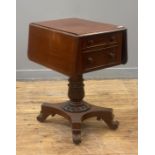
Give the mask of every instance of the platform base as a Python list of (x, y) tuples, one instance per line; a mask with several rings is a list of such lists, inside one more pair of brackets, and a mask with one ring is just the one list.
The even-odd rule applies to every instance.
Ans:
[[(49, 115), (53, 116), (57, 114), (62, 116), (70, 121), (72, 130), (72, 137), (73, 141), (75, 144), (79, 144), (81, 141), (81, 125), (82, 121), (88, 118), (92, 117), (96, 117), (98, 121), (99, 120), (102, 120), (107, 124), (110, 129), (114, 129), (114, 130), (118, 128), (118, 121), (114, 121), (114, 116), (111, 108), (107, 108), (95, 106), (96, 105), (91, 105), (85, 102), (85, 103), (87, 106), (87, 110), (86, 110), (79, 112), (70, 112), (67, 110), (65, 110), (66, 104), (69, 104), (68, 102), (64, 103), (53, 104), (47, 103), (43, 103), (41, 107), (41, 111), (38, 117), (37, 118), (38, 121), (43, 122), (44, 122)], [(66, 106), (68, 107), (70, 105)]]

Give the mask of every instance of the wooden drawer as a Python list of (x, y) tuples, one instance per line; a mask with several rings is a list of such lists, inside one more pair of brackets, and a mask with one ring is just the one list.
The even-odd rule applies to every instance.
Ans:
[(121, 32), (117, 32), (113, 33), (101, 34), (95, 36), (91, 36), (84, 38), (83, 39), (81, 44), (82, 50), (86, 50), (88, 49), (97, 47), (102, 46), (110, 46), (114, 44), (118, 44), (120, 41), (121, 36)]
[(87, 72), (89, 71), (98, 69), (103, 68), (110, 66), (117, 65), (115, 64), (120, 64), (121, 62), (121, 53), (118, 47), (113, 47), (115, 48), (111, 48), (107, 50), (100, 50), (92, 52), (84, 53), (82, 55), (83, 67), (83, 71)]

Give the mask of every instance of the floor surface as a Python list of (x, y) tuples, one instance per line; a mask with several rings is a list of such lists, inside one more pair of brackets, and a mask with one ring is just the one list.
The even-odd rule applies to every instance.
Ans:
[(17, 155), (86, 155), (137, 155), (137, 80), (89, 80), (85, 82), (85, 93), (86, 95), (85, 100), (90, 103), (95, 105), (113, 108), (114, 110), (115, 117), (120, 123), (119, 128), (115, 131), (111, 130), (105, 125), (103, 121), (97, 121), (96, 118), (91, 118), (83, 122), (82, 131), (82, 143), (77, 146), (72, 143), (72, 137), (70, 125), (68, 121), (60, 116), (48, 117), (46, 122), (40, 124), (36, 119), (36, 117), (39, 113), (40, 109), (40, 105), (44, 102), (58, 103), (67, 100), (67, 81), (17, 81)]

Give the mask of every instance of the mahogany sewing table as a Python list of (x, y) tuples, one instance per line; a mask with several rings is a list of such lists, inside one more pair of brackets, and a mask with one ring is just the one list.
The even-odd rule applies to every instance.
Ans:
[(68, 93), (69, 101), (62, 103), (53, 104), (49, 103), (43, 103), (41, 107), (41, 111), (39, 116), (37, 118), (38, 121), (43, 122), (49, 115), (53, 116), (57, 114), (62, 116), (69, 120), (71, 124), (73, 141), (75, 144), (79, 144), (81, 141), (81, 125), (82, 121), (88, 118), (93, 117), (97, 117), (97, 121), (102, 119), (111, 129), (116, 129), (118, 126), (118, 121), (114, 121), (114, 116), (111, 108), (100, 107), (90, 104), (83, 100), (84, 94), (83, 73), (105, 68), (121, 64), (125, 64), (127, 61), (127, 31), (125, 27), (115, 25), (96, 22), (91, 21), (82, 19), (74, 18), (66, 18), (68, 19), (63, 19), (48, 21), (32, 23), (29, 26), (28, 56), (30, 60), (64, 74), (65, 75), (69, 76), (69, 85)]

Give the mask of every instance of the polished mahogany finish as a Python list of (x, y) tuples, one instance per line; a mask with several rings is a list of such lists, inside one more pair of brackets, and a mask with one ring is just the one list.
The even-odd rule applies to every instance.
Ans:
[(93, 71), (109, 67), (121, 64), (125, 64), (127, 61), (127, 31), (123, 26), (119, 26), (115, 25), (96, 22), (75, 18), (67, 18), (69, 19), (64, 19), (41, 22), (31, 23), (29, 29), (29, 34), (28, 55), (29, 59), (35, 62), (45, 66), (59, 72), (69, 76), (69, 85), (68, 96), (70, 100), (64, 103), (56, 104), (52, 104), (46, 103), (42, 105), (41, 113), (37, 118), (41, 123), (50, 115), (55, 116), (53, 115), (58, 114), (66, 118), (70, 121), (72, 126), (73, 140), (74, 144), (79, 144), (81, 141), (81, 121), (87, 118), (92, 117), (97, 117), (98, 120), (103, 119), (107, 124), (110, 128), (115, 129), (118, 127), (118, 122), (113, 120), (113, 116), (112, 109), (108, 108), (98, 107), (92, 105), (88, 103), (83, 100), (84, 96), (84, 87), (82, 75), (87, 72)]
[(45, 22), (31, 23), (29, 31), (29, 37), (28, 56), (31, 60), (50, 68), (66, 75), (71, 76), (85, 73), (90, 71), (104, 68), (109, 67), (127, 62), (122, 60), (127, 56), (126, 48), (125, 50), (124, 46), (126, 41), (126, 31), (125, 27), (113, 25), (94, 22), (86, 20), (78, 19), (70, 19), (66, 19), (50, 21)]

